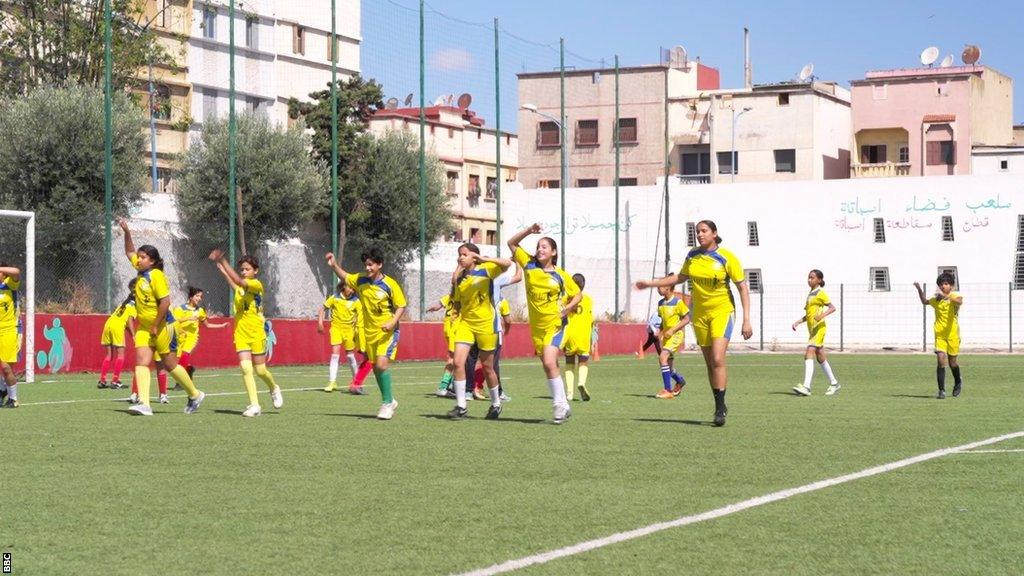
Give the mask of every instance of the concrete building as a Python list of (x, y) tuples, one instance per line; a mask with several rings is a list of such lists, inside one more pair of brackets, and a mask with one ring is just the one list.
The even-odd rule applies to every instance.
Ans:
[[(650, 185), (663, 175), (666, 152), (666, 107), (671, 99), (698, 96), (701, 92), (719, 89), (719, 71), (698, 62), (680, 62), (673, 66), (665, 65), (619, 68), (620, 183), (625, 186)], [(566, 70), (565, 79), (569, 187), (613, 186), (615, 175), (615, 69)], [(520, 171), (519, 180), (526, 188), (560, 186), (560, 132), (556, 124), (531, 111), (520, 109), (518, 114)], [(560, 74), (556, 71), (518, 74), (519, 105), (535, 105), (538, 111), (557, 118), (560, 113)], [(674, 171), (678, 171), (679, 156), (670, 153)]]
[[(457, 228), (449, 239), (455, 241), (468, 241), (490, 245), (496, 243), (497, 155), (496, 130), (485, 128), (485, 121), (470, 110), (451, 106), (436, 106), (425, 109), (426, 125), (425, 137), (428, 149), (438, 157), (444, 165), (446, 180), (446, 190)], [(419, 137), (419, 108), (398, 108), (379, 110), (369, 124), (371, 133), (381, 135), (390, 130), (410, 131)], [(516, 135), (503, 131), (500, 136), (501, 156), (501, 176), (503, 188), (516, 180), (518, 173), (518, 139)]]
[(972, 174), (972, 148), (1010, 145), (1013, 141), (1012, 116), (1013, 80), (990, 67), (979, 65), (906, 69), (867, 72), (866, 78), (852, 81), (853, 148), (856, 152), (851, 168), (853, 177)]

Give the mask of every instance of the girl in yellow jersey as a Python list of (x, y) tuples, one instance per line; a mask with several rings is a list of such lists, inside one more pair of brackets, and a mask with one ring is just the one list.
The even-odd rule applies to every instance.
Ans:
[(572, 278), (579, 288), (582, 295), (578, 305), (570, 311), (568, 318), (566, 342), (564, 351), (566, 364), (564, 375), (565, 387), (567, 400), (572, 400), (574, 388), (578, 388), (582, 401), (590, 401), (590, 395), (586, 385), (589, 369), (588, 365), (593, 339), (593, 329), (594, 325), (592, 300), (589, 294), (584, 293), (585, 283), (585, 277), (581, 274), (574, 274)]
[(197, 346), (199, 339), (199, 329), (200, 325), (210, 328), (217, 329), (229, 326), (230, 322), (210, 323), (206, 310), (202, 305), (204, 290), (194, 286), (188, 286), (188, 302), (172, 309), (172, 313), (176, 320), (175, 326), (179, 342), (179, 363), (185, 367), (190, 377), (194, 377), (195, 367), (192, 361), (191, 355)]
[(931, 298), (926, 298), (923, 288), (918, 282), (914, 284), (923, 305), (930, 306), (934, 309), (935, 352), (937, 361), (936, 375), (938, 388), (937, 399), (945, 399), (945, 367), (949, 366), (954, 377), (953, 397), (959, 396), (962, 388), (962, 379), (958, 361), (960, 342), (958, 319), (959, 310), (963, 303), (963, 296), (953, 290), (956, 280), (952, 274), (945, 272), (938, 276), (936, 281), (938, 289)]
[(219, 270), (233, 289), (233, 303), (235, 324), (234, 331), (234, 342), (249, 403), (242, 415), (246, 417), (254, 417), (260, 415), (261, 411), (256, 388), (254, 373), (268, 386), (274, 409), (283, 408), (283, 396), (270, 371), (266, 368), (267, 338), (263, 308), (264, 289), (262, 284), (256, 277), (259, 271), (258, 261), (250, 255), (243, 256), (239, 259), (237, 272), (231, 267), (221, 250), (215, 248), (208, 257), (215, 262)]
[(404, 314), (407, 305), (404, 293), (396, 281), (382, 272), (384, 261), (383, 255), (374, 248), (360, 256), (366, 273), (347, 273), (331, 252), (326, 255), (327, 262), (337, 276), (356, 292), (363, 310), (366, 353), (373, 365), (373, 370), (383, 399), (376, 418), (383, 420), (391, 420), (398, 405), (393, 393), (393, 385), (389, 369), (390, 361), (396, 359), (400, 334), (400, 321)]
[(360, 313), (360, 305), (354, 291), (343, 282), (339, 282), (334, 293), (326, 299), (318, 314), (317, 332), (322, 334), (324, 330), (323, 324), (326, 311), (331, 313), (330, 338), (332, 349), (329, 367), (329, 384), (324, 388), (324, 392), (332, 392), (337, 389), (337, 375), (342, 348), (346, 351), (346, 356), (353, 379), (357, 376), (358, 365), (355, 355), (357, 349), (358, 331), (357, 326)]
[(551, 237), (543, 237), (538, 240), (534, 255), (530, 255), (519, 245), (528, 235), (541, 233), (540, 224), (534, 224), (509, 238), (508, 245), (513, 253), (513, 260), (523, 268), (527, 298), (529, 323), (536, 354), (540, 357), (552, 396), (554, 409), (554, 424), (563, 424), (571, 414), (558, 364), (558, 356), (565, 343), (565, 329), (567, 325), (567, 316), (581, 301), (582, 295), (577, 285), (565, 271), (557, 267), (558, 250), (556, 242)]
[(656, 334), (660, 347), (659, 362), (662, 379), (663, 389), (655, 396), (660, 399), (673, 399), (680, 394), (686, 383), (682, 375), (674, 370), (674, 355), (683, 349), (685, 342), (685, 326), (690, 323), (690, 309), (686, 301), (687, 297), (675, 293), (674, 286), (659, 286), (657, 290), (661, 298), (658, 304), (659, 329)]
[(512, 265), (509, 259), (482, 256), (477, 245), (465, 242), (458, 250), (459, 271), (454, 280), (453, 300), (460, 319), (454, 325), (454, 339), (455, 344), (453, 381), (456, 397), (456, 406), (447, 413), (450, 418), (461, 419), (467, 417), (467, 403), (466, 396), (467, 378), (466, 363), (472, 347), (476, 346), (479, 351), (479, 357), (490, 394), (491, 404), (485, 419), (498, 419), (502, 409), (498, 378), (494, 368), (494, 357), (499, 343), (500, 321), (494, 298), (493, 281)]
[(5, 263), (0, 263), (0, 372), (2, 372), (2, 382), (0, 382), (0, 407), (7, 408), (14, 408), (18, 406), (16, 385), (17, 381), (12, 365), (17, 362), (21, 344), (20, 337), (19, 307), (20, 269)]
[(433, 305), (427, 308), (427, 312), (436, 312), (443, 309), (445, 313), (443, 323), (443, 331), (447, 346), (447, 354), (445, 367), (438, 388), (435, 393), (438, 397), (454, 397), (454, 391), (450, 391), (454, 373), (454, 354), (455, 350), (454, 327), (457, 320), (457, 313), (455, 312), (454, 301), (451, 294), (445, 294)]
[(744, 339), (749, 339), (753, 334), (749, 316), (749, 290), (742, 266), (736, 256), (720, 246), (722, 239), (718, 236), (716, 224), (709, 220), (701, 220), (696, 227), (696, 235), (699, 246), (688, 254), (680, 271), (660, 279), (642, 280), (635, 283), (638, 289), (673, 285), (690, 279), (692, 306), (691, 325), (703, 354), (715, 402), (714, 426), (724, 426), (728, 409), (725, 399), (727, 384), (727, 373), (725, 358), (733, 327), (735, 307), (729, 284), (735, 282), (740, 294), (743, 317), (741, 333)]
[[(135, 304), (134, 289), (138, 279), (132, 279), (129, 283), (129, 294), (106, 320), (101, 335), (101, 344), (104, 348), (105, 354), (101, 366), (101, 376), (97, 384), (100, 389), (106, 388), (117, 389), (123, 388), (120, 379), (124, 361), (125, 331), (134, 335), (134, 327), (131, 322), (137, 317), (137, 310)], [(107, 373), (113, 365), (111, 384), (108, 385), (106, 381)]]
[(134, 292), (138, 316), (138, 325), (135, 335), (136, 356), (135, 361), (135, 377), (139, 392), (139, 403), (130, 407), (129, 412), (141, 415), (152, 415), (149, 396), (150, 380), (150, 365), (154, 360), (170, 374), (186, 391), (189, 397), (184, 412), (190, 414), (196, 412), (205, 397), (204, 393), (196, 389), (185, 368), (177, 363), (177, 339), (172, 326), (174, 320), (170, 312), (170, 291), (163, 269), (163, 261), (157, 249), (150, 245), (142, 245), (136, 251), (127, 221), (119, 218), (119, 224), (124, 234), (124, 247), (126, 255), (138, 273)]
[(806, 299), (804, 315), (791, 325), (794, 332), (800, 324), (806, 322), (809, 335), (805, 356), (805, 372), (803, 384), (793, 388), (794, 393), (803, 396), (810, 396), (814, 367), (814, 359), (816, 358), (823, 372), (829, 380), (830, 385), (825, 394), (829, 396), (836, 394), (841, 387), (834, 375), (828, 362), (824, 343), (826, 331), (825, 317), (837, 311), (824, 290), (825, 284), (822, 271), (815, 269), (810, 271), (807, 280), (810, 291)]

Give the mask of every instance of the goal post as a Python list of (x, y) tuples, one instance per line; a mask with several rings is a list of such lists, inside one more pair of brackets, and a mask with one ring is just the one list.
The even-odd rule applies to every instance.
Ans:
[[(35, 348), (34, 344), (35, 330), (35, 308), (34, 304), (35, 288), (35, 213), (30, 211), (0, 210), (0, 218), (12, 218), (25, 222), (25, 265), (22, 282), (25, 303), (24, 310), (25, 323), (24, 327), (22, 349), (25, 361), (25, 382), (29, 383), (34, 382)], [(5, 257), (1, 253), (0, 258)]]

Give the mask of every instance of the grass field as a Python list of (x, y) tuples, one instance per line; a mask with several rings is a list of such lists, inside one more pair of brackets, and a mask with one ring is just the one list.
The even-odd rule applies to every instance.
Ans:
[[(246, 399), (236, 371), (199, 371), (197, 381), (210, 396), (196, 416), (183, 415), (181, 395), (151, 418), (129, 417), (120, 391), (96, 390), (92, 375), (71, 375), (21, 387), (22, 408), (0, 412), (0, 550), (12, 553), (13, 574), (315, 574), (460, 573), (693, 514), (937, 450), (1024, 430), (1023, 359), (1019, 356), (965, 356), (963, 397), (934, 400), (934, 359), (928, 355), (902, 356), (835, 355), (831, 361), (844, 387), (837, 397), (825, 397), (820, 373), (809, 399), (788, 393), (803, 373), (800, 356), (747, 354), (730, 356), (729, 420), (724, 428), (710, 427), (713, 404), (698, 357), (687, 353), (680, 365), (691, 383), (676, 400), (655, 400), (660, 381), (655, 361), (610, 356), (592, 365), (590, 387), (595, 400), (573, 403), (573, 418), (564, 426), (552, 426), (548, 393), (537, 361), (507, 361), (503, 367), (511, 400), (499, 422), (483, 420), (486, 402), (470, 402), (471, 420), (453, 422), (442, 418), (452, 402), (432, 396), (440, 365), (433, 363), (400, 363), (394, 375), (400, 406), (393, 422), (374, 420), (379, 397), (300, 390), (324, 385), (321, 367), (279, 367), (274, 372), (286, 391), (283, 411), (275, 414), (263, 392), (264, 414), (255, 420), (240, 417)], [(924, 462), (519, 570), (526, 574), (1023, 574), (1024, 437)]]

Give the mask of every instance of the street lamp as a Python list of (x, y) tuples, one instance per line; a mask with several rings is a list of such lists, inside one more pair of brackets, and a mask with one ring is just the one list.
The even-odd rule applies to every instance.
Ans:
[(539, 111), (536, 105), (528, 103), (521, 105), (521, 109), (538, 115), (554, 123), (558, 126), (560, 134), (560, 152), (561, 160), (560, 193), (561, 208), (560, 227), (561, 231), (560, 242), (562, 258), (562, 267), (565, 268), (565, 191), (568, 174), (567, 147), (567, 130), (565, 125), (562, 121), (551, 115)]
[(738, 114), (734, 107), (732, 111), (732, 122), (731, 167), (730, 166), (731, 177), (730, 182), (734, 182), (737, 170), (736, 165), (737, 154), (735, 142), (736, 129), (736, 125), (738, 118), (747, 112), (751, 111), (752, 107), (744, 107)]

